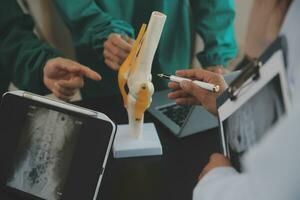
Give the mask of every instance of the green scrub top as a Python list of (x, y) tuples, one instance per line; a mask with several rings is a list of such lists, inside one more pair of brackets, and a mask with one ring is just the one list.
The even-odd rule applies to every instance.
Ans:
[(7, 75), (2, 68), (0, 64), (0, 101), (2, 96), (8, 89), (10, 81), (9, 77), (7, 77)]
[(131, 37), (135, 37), (143, 23), (148, 23), (152, 11), (160, 11), (167, 15), (167, 18), (160, 42), (153, 63), (152, 73), (154, 85), (156, 90), (167, 88), (167, 82), (156, 77), (157, 73), (173, 74), (177, 69), (185, 69), (190, 66), (192, 55), (192, 43), (193, 33), (196, 32), (202, 36), (205, 46), (204, 51), (196, 55), (203, 66), (222, 65), (226, 66), (228, 61), (236, 56), (237, 50), (235, 40), (233, 24), (235, 15), (233, 0), (140, 0), (54, 0), (55, 3), (72, 33), (74, 42), (77, 52), (77, 57), (80, 62), (88, 66), (102, 74), (103, 80), (98, 83), (86, 80), (84, 89), (82, 91), (83, 97), (90, 97), (112, 95), (118, 93), (117, 76), (117, 72), (110, 69), (104, 64), (103, 53), (103, 43), (109, 34), (113, 32), (122, 34), (126, 34)]
[[(218, 64), (226, 65), (227, 61), (236, 56), (236, 47), (233, 30), (234, 9), (233, 0), (225, 0), (221, 1), (213, 0), (208, 1), (200, 0), (189, 1), (185, 0), (106, 0), (56, 0), (55, 2), (71, 31), (79, 62), (88, 66), (102, 74), (104, 80), (97, 82), (86, 79), (82, 94), (84, 98), (90, 98), (115, 94), (119, 92), (117, 84), (117, 73), (105, 66), (103, 56), (103, 44), (109, 34), (113, 32), (135, 37), (142, 23), (148, 22), (152, 11), (156, 10), (164, 13), (168, 16), (158, 49), (153, 62), (153, 81), (156, 89), (166, 88), (166, 82), (159, 79), (154, 75), (158, 73), (172, 74), (178, 69), (188, 68), (192, 55), (192, 32), (198, 32), (202, 37), (206, 46), (203, 52), (197, 55), (202, 65), (207, 66)], [(43, 82), (43, 67), (48, 60), (55, 57), (64, 57), (61, 53), (52, 48), (44, 42), (39, 40), (33, 33), (33, 23), (30, 17), (23, 14), (15, 0), (0, 0), (0, 48), (1, 74), (0, 84), (3, 88), (7, 87), (7, 83), (11, 80), (21, 89), (41, 94), (49, 93)]]
[(30, 16), (24, 14), (15, 0), (1, 0), (0, 3), (0, 92), (3, 92), (7, 90), (8, 86), (11, 81), (20, 89), (40, 94), (47, 94), (51, 92), (43, 85), (43, 67), (48, 60), (52, 58), (61, 56), (63, 55), (51, 47), (46, 43), (37, 38), (33, 31), (34, 24)]

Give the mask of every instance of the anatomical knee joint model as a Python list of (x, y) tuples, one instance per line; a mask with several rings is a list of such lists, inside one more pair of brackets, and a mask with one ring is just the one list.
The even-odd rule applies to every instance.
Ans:
[[(129, 130), (131, 135), (137, 138), (141, 136), (142, 134), (144, 117), (144, 113), (150, 105), (152, 100), (152, 96), (154, 92), (154, 88), (152, 82), (151, 69), (153, 60), (161, 35), (166, 18), (167, 15), (154, 11), (151, 16), (148, 27), (145, 23), (142, 26), (131, 51), (126, 59), (120, 68), (118, 76), (119, 85), (120, 89), (123, 99), (125, 108), (127, 109), (129, 122)], [(129, 92), (127, 93), (125, 87), (127, 83)]]

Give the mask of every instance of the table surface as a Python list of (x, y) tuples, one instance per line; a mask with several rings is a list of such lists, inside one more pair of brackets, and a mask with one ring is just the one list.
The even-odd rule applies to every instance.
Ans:
[[(145, 114), (145, 122), (154, 122), (159, 135), (163, 150), (163, 156), (157, 156), (130, 158), (114, 159), (111, 153), (107, 164), (102, 183), (98, 200), (118, 200), (122, 199), (127, 200), (192, 200), (192, 192), (197, 182), (197, 177), (207, 162), (210, 155), (215, 152), (220, 151), (219, 138), (217, 129), (213, 129), (203, 132), (181, 139), (176, 137), (157, 120), (148, 113)], [(122, 107), (122, 99), (118, 96), (115, 96), (98, 99), (86, 100), (75, 104), (99, 111), (104, 113), (118, 124), (124, 124), (128, 123), (126, 110)]]

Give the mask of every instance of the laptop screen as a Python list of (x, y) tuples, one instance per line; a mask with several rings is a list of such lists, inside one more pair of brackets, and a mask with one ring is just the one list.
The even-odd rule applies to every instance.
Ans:
[(279, 75), (277, 75), (263, 87), (254, 95), (250, 98), (233, 113), (225, 120), (224, 120), (222, 124), (228, 152), (230, 158), (233, 165), (238, 169), (240, 168), (240, 159), (243, 154), (252, 146), (256, 143), (262, 138), (263, 138), (268, 129), (274, 125), (285, 112), (284, 102), (282, 93), (281, 88)]

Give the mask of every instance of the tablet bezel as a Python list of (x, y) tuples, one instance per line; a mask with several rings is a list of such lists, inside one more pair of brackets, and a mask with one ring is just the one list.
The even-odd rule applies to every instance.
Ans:
[[(54, 100), (44, 97), (26, 92), (22, 91), (17, 91), (13, 92), (8, 92), (3, 96), (1, 104), (7, 102), (6, 99), (9, 100), (9, 98), (17, 98), (14, 100), (21, 101), (27, 101), (29, 105), (37, 105), (60, 112), (68, 114), (74, 116), (80, 116), (88, 119), (90, 123), (106, 123), (105, 127), (109, 127), (109, 132), (107, 138), (109, 142), (108, 142), (104, 157), (103, 163), (99, 164), (99, 177), (95, 186), (93, 197), (93, 199), (97, 199), (104, 171), (116, 132), (116, 126), (107, 116), (102, 113), (87, 109), (60, 101)], [(21, 191), (15, 192), (17, 191), (5, 185), (0, 186), (7, 191), (13, 191), (21, 196), (25, 198), (32, 199), (42, 199), (40, 198), (36, 198), (32, 195)]]

